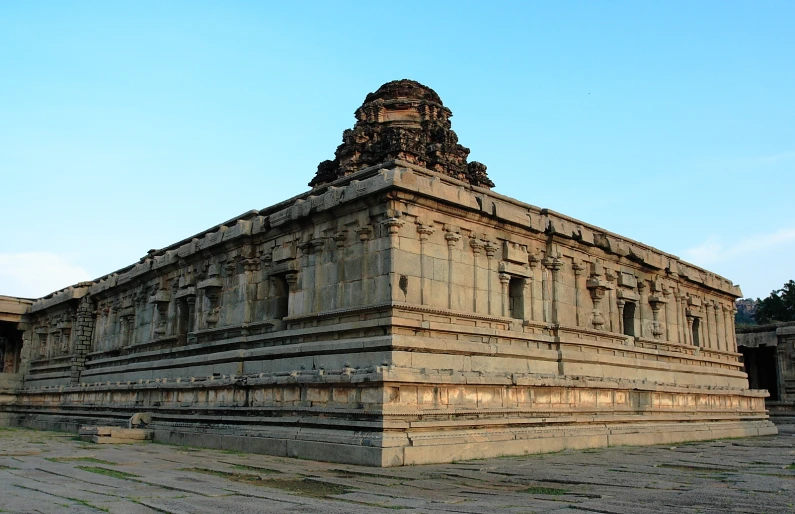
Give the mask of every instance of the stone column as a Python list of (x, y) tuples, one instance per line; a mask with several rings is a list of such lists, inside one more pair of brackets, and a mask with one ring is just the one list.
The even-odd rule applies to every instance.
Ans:
[(690, 345), (692, 346), (694, 343), (692, 337), (692, 320), (688, 319), (686, 308), (687, 304), (687, 295), (683, 293), (679, 295), (680, 302), (679, 307), (681, 312), (682, 326), (683, 340), (683, 344)]
[(507, 312), (509, 301), (509, 290), (508, 290), (510, 279), (510, 275), (506, 273), (499, 273), (499, 280), (501, 284), (501, 316), (507, 317)]
[(285, 276), (285, 280), (288, 286), (288, 316), (293, 316), (295, 313), (295, 294), (299, 288), (297, 288), (298, 282), (298, 273), (292, 272), (294, 273), (287, 273)]
[(260, 268), (260, 260), (257, 258), (247, 258), (243, 260), (243, 267), (244, 271), (243, 275), (244, 301), (243, 323), (251, 323), (253, 319), (253, 313), (254, 305), (257, 295), (257, 290), (256, 275)]
[(448, 292), (447, 305), (448, 309), (453, 309), (453, 283), (454, 265), (453, 256), (458, 242), (462, 236), (458, 233), (448, 231), (445, 235), (445, 239), (447, 243), (448, 251), (448, 276), (447, 285)]
[(419, 236), (420, 244), (420, 301), (421, 305), (427, 305), (425, 289), (426, 290), (425, 278), (426, 260), (425, 243), (434, 231), (434, 228), (430, 225), (419, 223), (417, 225), (417, 231)]
[(663, 305), (664, 333), (663, 337), (665, 341), (671, 341), (670, 332), (669, 308), (668, 306), (670, 302), (672, 297), (671, 290), (667, 286), (663, 286), (663, 291), (662, 291), (665, 302)]
[(322, 266), (323, 266), (323, 251), (325, 244), (325, 240), (322, 238), (318, 238), (311, 241), (312, 249), (312, 253), (314, 257), (314, 275), (313, 312), (318, 313), (322, 310), (322, 293), (324, 281)]
[[(529, 319), (535, 321), (537, 316), (535, 303), (538, 296), (536, 291), (537, 281), (535, 277), (538, 266), (539, 260), (537, 256), (533, 254), (529, 254), (529, 260), (530, 276), (527, 283), (530, 294), (529, 309)], [(526, 306), (524, 311), (528, 312), (528, 307)]]
[(626, 304), (625, 300), (619, 298), (616, 303), (619, 315), (618, 316), (619, 333), (624, 334), (625, 332), (624, 327), (623, 310)]
[(475, 238), (471, 238), (469, 243), (473, 253), (473, 313), (478, 313), (478, 307), (477, 300), (478, 294), (478, 258), (484, 246), (481, 241)]
[(777, 344), (775, 356), (776, 362), (775, 362), (777, 373), (776, 372), (777, 385), (779, 396), (779, 401), (789, 401), (790, 397), (787, 393), (785, 385), (785, 378), (787, 375), (785, 364), (787, 357), (786, 340), (779, 339)]
[[(617, 320), (614, 310), (614, 302), (616, 301), (615, 294), (615, 286), (613, 285), (616, 280), (617, 276), (612, 270), (607, 269), (605, 272), (605, 278), (607, 281), (607, 292), (606, 290), (607, 298), (608, 312), (609, 328), (610, 332), (616, 332), (615, 328), (621, 324), (619, 320)], [(620, 318), (620, 311), (619, 316)]]
[(710, 317), (710, 301), (704, 297), (703, 305), (704, 313), (703, 331), (705, 340), (705, 345), (707, 348), (714, 349), (715, 345), (712, 339), (712, 335)]
[(303, 314), (307, 314), (313, 311), (314, 297), (314, 292), (315, 284), (312, 283), (314, 275), (315, 259), (313, 253), (313, 247), (310, 240), (298, 244), (298, 249), (301, 250), (302, 263), (301, 267), (302, 277), (302, 285), (303, 293), (302, 300), (303, 306), (301, 310)]
[(493, 258), (497, 250), (497, 246), (490, 241), (486, 241), (484, 247), (487, 258), (487, 278), (488, 296), (487, 295), (488, 312), (489, 316), (493, 314), (492, 300), (493, 292), (492, 282), (493, 268)]
[[(399, 231), (405, 222), (401, 219), (397, 217), (391, 217), (386, 219), (381, 223), (386, 227), (389, 237), (389, 248), (387, 256), (387, 263), (386, 265), (389, 283), (389, 287), (390, 301), (395, 301), (396, 295), (396, 288), (400, 290), (400, 282), (395, 273), (395, 251), (399, 245)], [(342, 308), (342, 301), (337, 304)], [(393, 213), (397, 214), (394, 210)]]
[(638, 303), (637, 308), (639, 319), (639, 337), (644, 338), (646, 335), (644, 329), (644, 310), (647, 303), (646, 298), (646, 294), (647, 286), (641, 278), (637, 285), (639, 295), (639, 299)]
[(717, 306), (716, 315), (720, 321), (720, 327), (722, 339), (724, 343), (723, 346), (726, 351), (731, 351), (732, 346), (730, 341), (728, 337), (728, 332), (726, 323), (725, 312), (726, 307), (722, 303), (718, 303)]
[(576, 326), (581, 326), (581, 297), (580, 282), (582, 273), (585, 268), (581, 263), (574, 261), (572, 264), (572, 269), (574, 273), (575, 297), (575, 312)]
[[(347, 240), (347, 230), (343, 229), (334, 234), (334, 241), (336, 250), (337, 272), (336, 299), (335, 308), (342, 308), (344, 301), (344, 290), (346, 278), (345, 275), (345, 244)], [(390, 273), (390, 284), (392, 278)]]
[(362, 297), (362, 301), (361, 305), (365, 306), (369, 304), (369, 247), (369, 243), (372, 237), (373, 231), (372, 227), (368, 226), (362, 226), (356, 230), (362, 245), (362, 272), (361, 277)]
[(551, 312), (550, 321), (554, 324), (559, 324), (559, 318), (558, 314), (559, 304), (559, 281), (560, 271), (563, 265), (562, 261), (556, 257), (551, 258), (546, 258), (543, 264), (551, 271), (552, 275), (551, 287), (552, 291)]

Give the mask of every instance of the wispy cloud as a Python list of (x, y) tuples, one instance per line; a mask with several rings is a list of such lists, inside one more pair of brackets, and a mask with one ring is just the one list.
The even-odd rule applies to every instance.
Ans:
[(91, 276), (85, 269), (70, 262), (65, 255), (46, 252), (30, 252), (28, 253), (0, 253), (0, 294), (21, 297), (36, 298), (81, 281), (90, 280)]
[(755, 234), (724, 245), (719, 238), (712, 236), (702, 243), (683, 252), (685, 259), (700, 265), (706, 266), (719, 262), (734, 260), (772, 249), (779, 246), (795, 241), (795, 228), (785, 228), (775, 232), (763, 234)]

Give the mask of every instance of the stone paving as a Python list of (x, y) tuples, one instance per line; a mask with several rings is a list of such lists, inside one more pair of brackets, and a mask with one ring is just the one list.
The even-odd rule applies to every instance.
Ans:
[(0, 428), (0, 511), (19, 513), (274, 513), (366, 513), (399, 510), (409, 513), (623, 513), (795, 513), (795, 425), (782, 425), (778, 436), (680, 444), (675, 446), (621, 447), (462, 462), (453, 464), (381, 469), (158, 444), (106, 445), (84, 443), (71, 434)]

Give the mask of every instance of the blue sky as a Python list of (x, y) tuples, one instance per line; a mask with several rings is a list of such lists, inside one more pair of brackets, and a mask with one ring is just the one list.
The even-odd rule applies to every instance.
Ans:
[(592, 2), (10, 2), (0, 2), (0, 294), (36, 297), (78, 281), (96, 277), (135, 262), (151, 248), (163, 247), (246, 211), (262, 208), (306, 190), (319, 162), (332, 156), (365, 96), (388, 80), (411, 77), (435, 89), (453, 113), (453, 127), (473, 158), (486, 164), (497, 192), (574, 217), (670, 252), (740, 283), (746, 296), (763, 297), (795, 276), (795, 217), (792, 200), (795, 189), (795, 2)]

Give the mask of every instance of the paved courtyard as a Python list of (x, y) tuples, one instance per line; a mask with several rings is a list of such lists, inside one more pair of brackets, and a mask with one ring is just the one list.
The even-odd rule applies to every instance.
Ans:
[(633, 513), (795, 513), (795, 425), (784, 425), (777, 436), (650, 447), (624, 447), (472, 461), (443, 465), (379, 469), (241, 453), (153, 444), (103, 445), (84, 443), (71, 434), (0, 428), (0, 511), (18, 513), (305, 513), (365, 513), (398, 510), (408, 513)]

